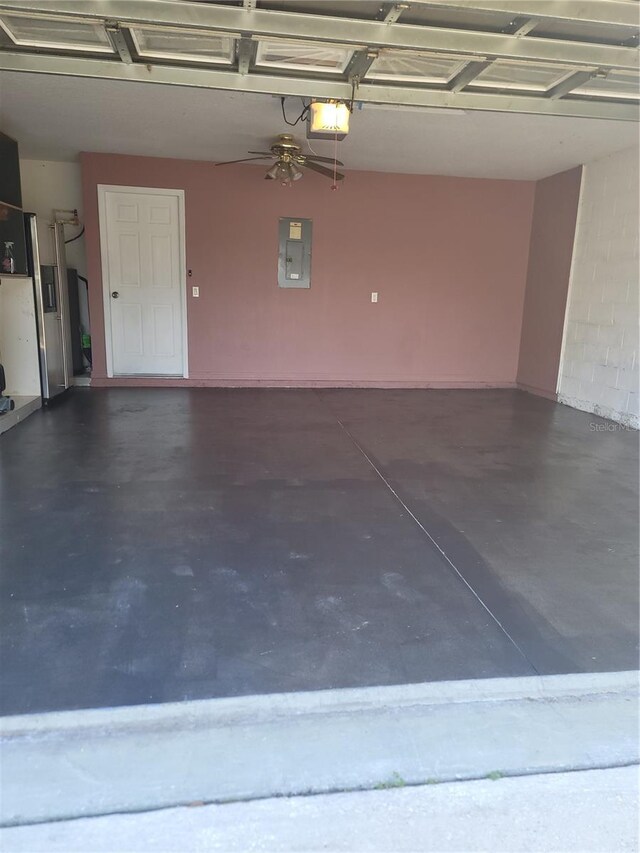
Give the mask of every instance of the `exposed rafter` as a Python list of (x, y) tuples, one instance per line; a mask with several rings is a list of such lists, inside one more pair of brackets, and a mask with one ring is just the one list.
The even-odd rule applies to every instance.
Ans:
[[(121, 80), (301, 97), (347, 99), (351, 97), (351, 85), (346, 81), (332, 81), (276, 75), (258, 74), (241, 75), (237, 72), (178, 66), (149, 66), (139, 63), (127, 65), (118, 61), (92, 59), (12, 52), (2, 50), (0, 54), (0, 69), (16, 71)], [(362, 103), (397, 104), (426, 107), (530, 113), (635, 121), (639, 119), (639, 109), (635, 104), (613, 103), (571, 99), (549, 99), (545, 97), (519, 96), (461, 91), (457, 93), (405, 86), (372, 84), (364, 82), (359, 86), (357, 100)]]

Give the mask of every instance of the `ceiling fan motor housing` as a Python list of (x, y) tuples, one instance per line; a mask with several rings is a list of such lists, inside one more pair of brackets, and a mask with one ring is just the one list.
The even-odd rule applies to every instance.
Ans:
[(274, 155), (286, 161), (294, 158), (300, 155), (301, 147), (294, 139), (292, 135), (288, 134), (282, 134), (278, 136), (277, 141), (271, 146), (271, 150)]

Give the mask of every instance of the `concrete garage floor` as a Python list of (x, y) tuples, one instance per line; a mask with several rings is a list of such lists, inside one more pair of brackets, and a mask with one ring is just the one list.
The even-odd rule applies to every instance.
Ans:
[(5, 434), (1, 441), (2, 713), (13, 714), (263, 693), (485, 677), (636, 669), (638, 660), (637, 492), (639, 435), (598, 418), (516, 391), (110, 389), (78, 391)]

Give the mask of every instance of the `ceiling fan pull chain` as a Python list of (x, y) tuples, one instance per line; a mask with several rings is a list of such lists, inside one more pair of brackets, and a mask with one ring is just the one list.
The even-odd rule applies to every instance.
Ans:
[(334, 142), (334, 152), (333, 175), (333, 182), (331, 188), (333, 191), (337, 190), (337, 161), (338, 139), (338, 135), (336, 131)]

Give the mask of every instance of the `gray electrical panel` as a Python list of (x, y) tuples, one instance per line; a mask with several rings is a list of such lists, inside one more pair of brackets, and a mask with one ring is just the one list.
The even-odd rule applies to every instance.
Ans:
[(279, 225), (278, 285), (282, 288), (310, 288), (311, 249), (312, 221), (308, 219), (280, 218)]

